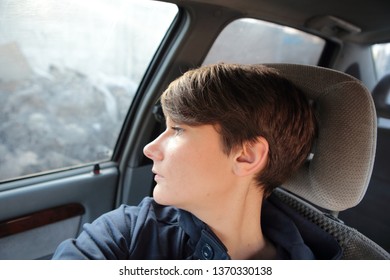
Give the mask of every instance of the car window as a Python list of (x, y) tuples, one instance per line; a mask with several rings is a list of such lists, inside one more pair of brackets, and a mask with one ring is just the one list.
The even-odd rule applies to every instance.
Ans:
[(245, 18), (236, 20), (225, 27), (213, 45), (203, 63), (207, 64), (219, 62), (240, 63), (252, 64), (257, 63), (294, 63), (314, 65), (318, 64), (319, 59), (325, 44), (324, 40), (320, 38), (295, 29), (274, 24), (254, 19)]
[(372, 46), (372, 50), (374, 61), (377, 77), (379, 81), (384, 75), (390, 73), (390, 43), (387, 43), (383, 44), (377, 44)]
[(125, 117), (138, 86), (154, 54), (177, 13), (177, 5), (154, 1), (134, 0), (64, 0), (60, 1), (46, 0), (1, 0), (0, 5), (0, 107), (0, 181), (25, 175), (99, 161), (109, 160), (111, 156)]
[[(390, 43), (385, 43), (383, 44), (377, 44), (372, 46), (372, 53), (373, 55), (376, 72), (377, 80), (379, 83), (379, 80), (385, 76), (385, 75), (390, 74)], [(390, 119), (381, 117), (379, 117), (378, 120), (378, 127), (389, 129), (390, 129)], [(390, 95), (387, 95), (386, 103), (389, 107), (390, 105)]]

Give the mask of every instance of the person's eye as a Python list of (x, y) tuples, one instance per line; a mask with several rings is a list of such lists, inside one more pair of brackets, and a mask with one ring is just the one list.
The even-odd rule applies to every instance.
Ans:
[(179, 135), (183, 133), (184, 129), (178, 126), (172, 126), (171, 128), (175, 133), (175, 135)]

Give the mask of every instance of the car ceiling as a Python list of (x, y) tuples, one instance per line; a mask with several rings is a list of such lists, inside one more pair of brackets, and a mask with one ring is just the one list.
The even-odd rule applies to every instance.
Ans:
[(365, 44), (379, 43), (383, 42), (390, 41), (390, 1), (386, 0), (372, 0), (368, 1), (344, 0), (246, 0), (193, 0), (179, 1), (170, 1), (180, 5), (186, 2), (195, 2), (199, 4), (210, 4), (236, 10), (243, 16), (260, 18), (269, 21), (289, 26), (329, 38)]

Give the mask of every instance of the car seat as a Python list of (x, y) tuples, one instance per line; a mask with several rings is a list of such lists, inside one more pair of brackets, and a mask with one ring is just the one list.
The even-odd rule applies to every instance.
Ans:
[(376, 240), (385, 250), (390, 251), (390, 221), (388, 213), (390, 212), (390, 175), (389, 170), (390, 148), (390, 73), (382, 78), (374, 88), (372, 94), (376, 109), (378, 119), (377, 140), (377, 146), (374, 167), (368, 189), (364, 198), (361, 203), (354, 208), (341, 212), (339, 216), (343, 221), (356, 228), (368, 237)]
[(315, 105), (318, 121), (318, 135), (311, 155), (296, 175), (273, 192), (277, 197), (307, 219), (316, 224), (335, 238), (343, 250), (343, 259), (390, 259), (389, 253), (357, 230), (350, 227), (337, 218), (337, 213), (355, 206), (360, 202), (365, 194), (373, 169), (376, 145), (376, 133), (377, 123), (375, 107), (370, 93), (360, 81), (344, 73), (320, 67), (303, 65), (283, 64), (268, 64), (268, 66), (277, 69), (279, 73), (300, 87), (307, 96)]

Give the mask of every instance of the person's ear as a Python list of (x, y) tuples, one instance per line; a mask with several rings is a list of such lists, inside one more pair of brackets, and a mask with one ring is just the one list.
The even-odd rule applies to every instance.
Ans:
[(241, 176), (245, 176), (258, 173), (260, 171), (266, 166), (268, 159), (269, 145), (267, 140), (262, 137), (258, 137), (256, 142), (252, 141), (251, 142), (247, 141), (236, 151), (234, 165), (234, 171), (236, 175)]

